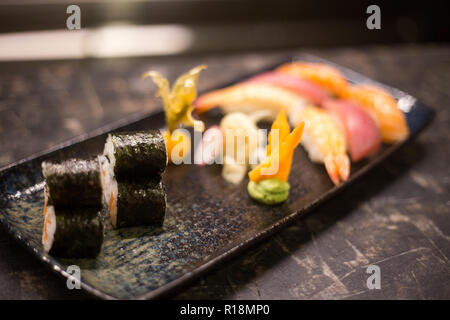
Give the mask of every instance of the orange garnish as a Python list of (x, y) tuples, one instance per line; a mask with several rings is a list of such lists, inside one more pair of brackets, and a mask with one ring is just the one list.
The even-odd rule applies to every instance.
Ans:
[[(290, 129), (284, 110), (282, 110), (277, 116), (271, 127), (271, 133), (269, 133), (268, 140), (267, 151), (267, 156), (269, 156), (272, 148), (275, 148), (279, 141), (284, 141), (285, 138), (289, 135)], [(271, 141), (272, 134), (272, 130), (273, 130), (278, 128), (279, 132), (279, 136), (277, 140)]]
[[(266, 179), (275, 178), (287, 182), (292, 164), (293, 152), (300, 142), (302, 137), (304, 126), (304, 122), (302, 122), (289, 134), (285, 137), (285, 126), (283, 118), (286, 115), (279, 114), (272, 127), (280, 126), (280, 136), (285, 139), (279, 139), (280, 143), (279, 148), (275, 148), (274, 141), (270, 141), (271, 154), (267, 158), (248, 174), (251, 181), (256, 182)], [(276, 173), (267, 175), (262, 173), (262, 170), (270, 170), (275, 162), (278, 162), (278, 169)]]

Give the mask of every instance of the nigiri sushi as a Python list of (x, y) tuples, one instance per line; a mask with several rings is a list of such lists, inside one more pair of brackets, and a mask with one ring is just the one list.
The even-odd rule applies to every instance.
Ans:
[(375, 117), (381, 132), (382, 140), (387, 143), (394, 143), (402, 141), (409, 135), (409, 131), (404, 114), (398, 107), (396, 100), (389, 93), (382, 89), (371, 85), (356, 85), (350, 87), (344, 95), (344, 97), (355, 102), (362, 107), (368, 112)]
[(279, 72), (266, 72), (255, 76), (247, 80), (246, 82), (255, 83), (265, 83), (270, 84), (284, 88), (289, 90), (302, 96), (309, 101), (314, 104), (318, 105), (322, 104), (325, 100), (330, 98), (330, 93), (326, 90), (322, 88), (318, 85), (310, 81), (297, 77), (287, 74)]
[(264, 144), (264, 138), (256, 125), (257, 121), (267, 113), (263, 111), (249, 115), (239, 112), (232, 112), (223, 117), (220, 124), (220, 128), (223, 134), (224, 142), (224, 161), (222, 175), (224, 179), (232, 183), (237, 184), (243, 180), (247, 171), (249, 164), (255, 164), (258, 160), (258, 148)]
[(309, 105), (306, 109), (293, 112), (289, 115), (291, 124), (296, 125), (302, 122), (305, 122), (303, 137), (301, 141), (302, 146), (306, 149), (310, 158), (313, 162), (324, 163), (329, 176), (335, 185), (339, 185), (341, 181), (346, 181), (350, 173), (350, 161), (346, 153), (346, 141), (345, 134), (340, 128), (331, 115), (326, 111)]
[(343, 100), (328, 100), (323, 103), (323, 107), (331, 113), (335, 115), (342, 125), (346, 134), (348, 148), (352, 161), (356, 162), (375, 153), (379, 148), (381, 144), (381, 137), (378, 126), (372, 117), (363, 109), (351, 101)]
[(214, 107), (220, 106), (226, 113), (237, 111), (249, 114), (250, 113), (261, 110), (270, 110), (268, 119), (274, 119), (280, 110), (284, 110), (288, 113), (292, 108), (299, 108), (307, 105), (307, 101), (302, 97), (288, 90), (270, 84), (262, 83), (243, 83), (204, 94), (199, 97), (194, 103), (197, 113), (202, 113)]
[(294, 62), (282, 65), (275, 70), (275, 71), (308, 80), (326, 89), (333, 94), (337, 96), (342, 96), (348, 89), (348, 83), (344, 76), (336, 69), (330, 66), (318, 63)]

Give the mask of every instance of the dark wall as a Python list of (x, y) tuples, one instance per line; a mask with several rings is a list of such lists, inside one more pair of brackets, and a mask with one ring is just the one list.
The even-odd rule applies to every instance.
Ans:
[[(268, 33), (267, 45), (270, 46), (277, 34), (283, 34), (285, 39), (281, 41), (275, 41), (274, 46), (320, 45), (414, 42), (434, 42), (449, 41), (450, 32), (445, 1), (361, 1), (349, 0), (334, 1), (312, 0), (290, 1), (283, 0), (261, 1), (250, 0), (246, 1), (205, 0), (133, 1), (34, 1), (0, 1), (0, 32), (6, 32), (65, 28), (66, 8), (69, 4), (79, 4), (82, 12), (82, 27), (94, 27), (113, 22), (129, 22), (139, 24), (149, 24), (172, 23), (183, 24), (204, 30), (209, 27), (235, 30), (232, 26), (250, 27), (261, 26), (261, 30)], [(367, 18), (366, 9), (369, 4), (380, 5), (382, 18), (382, 30), (370, 31), (364, 26)], [(239, 40), (240, 33), (233, 35)]]

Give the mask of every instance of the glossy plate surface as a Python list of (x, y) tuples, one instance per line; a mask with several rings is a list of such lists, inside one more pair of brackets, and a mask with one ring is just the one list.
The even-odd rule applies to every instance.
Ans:
[[(353, 165), (350, 180), (338, 187), (334, 187), (327, 175), (323, 166), (311, 163), (302, 147), (296, 149), (290, 178), (291, 192), (287, 202), (279, 206), (269, 207), (257, 204), (248, 197), (246, 189), (248, 179), (237, 186), (230, 185), (222, 179), (220, 165), (201, 167), (193, 165), (169, 166), (164, 176), (168, 200), (166, 219), (162, 229), (142, 227), (113, 230), (107, 225), (104, 244), (98, 259), (59, 259), (45, 254), (40, 241), (43, 222), (43, 178), (41, 172), (41, 161), (73, 157), (85, 158), (101, 153), (107, 132), (112, 130), (125, 131), (164, 127), (164, 115), (160, 112), (141, 119), (127, 120), (129, 124), (101, 128), (81, 142), (72, 141), (50, 153), (13, 164), (0, 172), (0, 219), (4, 227), (29, 250), (56, 272), (67, 277), (66, 269), (70, 265), (77, 265), (81, 267), (82, 287), (100, 298), (113, 299), (154, 298), (167, 293), (256, 242), (265, 238), (294, 219), (301, 216), (351, 183), (399, 148), (401, 144), (384, 146), (376, 156), (370, 160)], [(408, 94), (373, 81), (355, 72), (336, 66), (352, 83), (373, 83), (383, 87), (395, 96), (406, 115), (411, 134), (410, 139), (420, 131), (433, 117), (433, 111)], [(217, 111), (206, 113), (203, 119), (208, 125), (219, 122)], [(300, 56), (292, 59), (327, 62), (311, 56)]]

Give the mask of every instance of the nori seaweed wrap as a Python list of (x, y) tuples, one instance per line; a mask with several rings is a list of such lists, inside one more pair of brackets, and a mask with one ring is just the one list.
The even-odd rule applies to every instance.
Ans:
[(60, 163), (42, 162), (42, 170), (46, 183), (46, 196), (51, 198), (53, 204), (58, 207), (80, 207), (89, 206), (102, 207), (102, 190), (100, 168), (98, 159), (91, 160), (70, 159)]
[(162, 182), (155, 179), (147, 179), (149, 180), (127, 181), (118, 181), (111, 189), (109, 208), (111, 219), (113, 226), (117, 228), (144, 225), (159, 227), (163, 225), (166, 209), (166, 194)]
[(42, 241), (45, 251), (54, 256), (70, 258), (92, 258), (98, 255), (101, 249), (104, 235), (104, 226), (98, 208), (56, 208), (52, 206), (48, 206), (46, 212)]
[(113, 133), (109, 134), (105, 146), (104, 154), (108, 159), (113, 169), (114, 175), (117, 180), (126, 179), (132, 179), (138, 177), (153, 175), (161, 175), (165, 169), (168, 161), (166, 147), (164, 138), (159, 130), (149, 130), (147, 131)]

